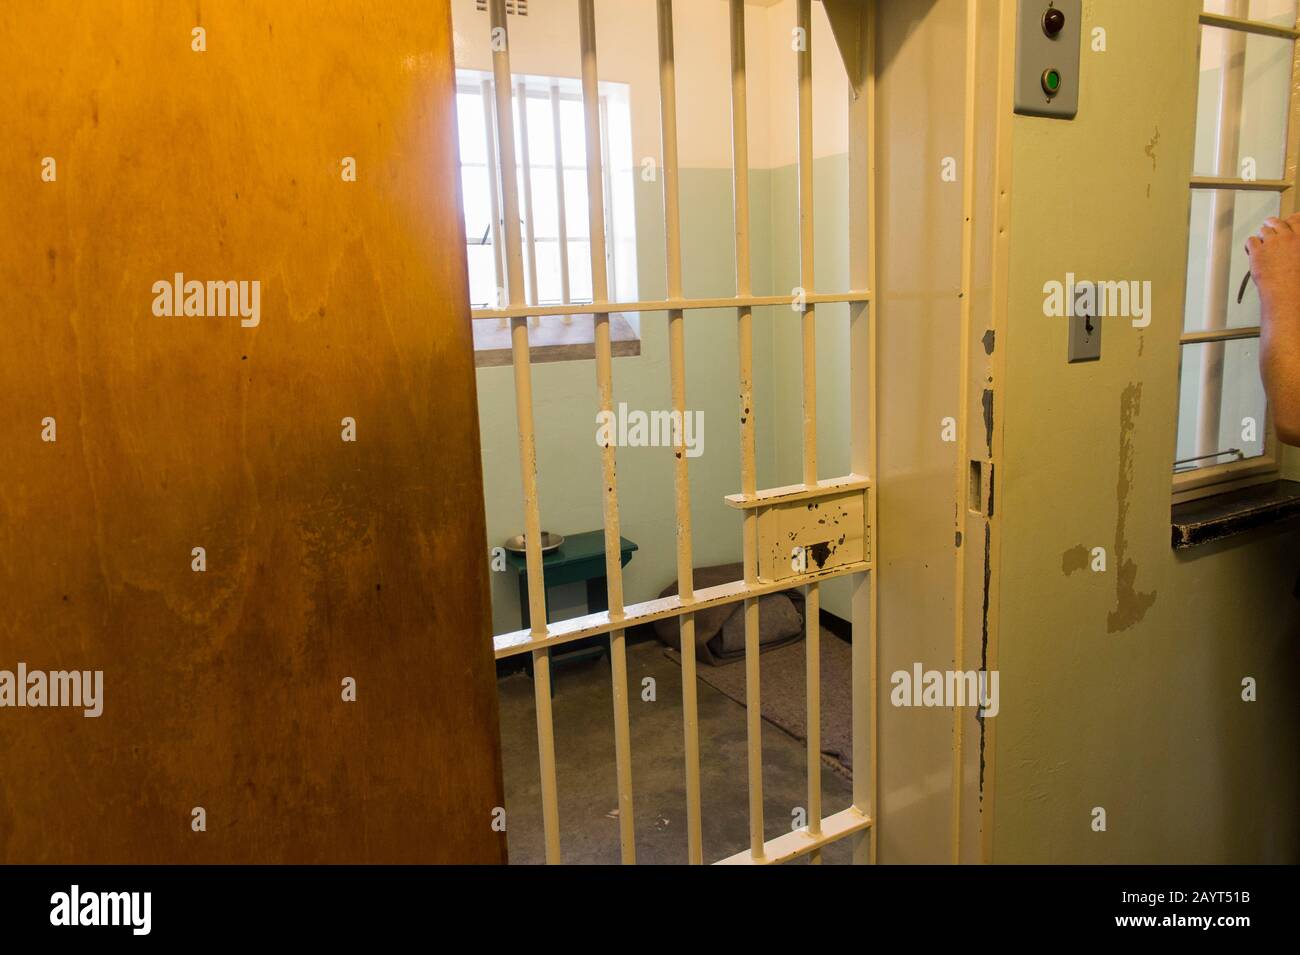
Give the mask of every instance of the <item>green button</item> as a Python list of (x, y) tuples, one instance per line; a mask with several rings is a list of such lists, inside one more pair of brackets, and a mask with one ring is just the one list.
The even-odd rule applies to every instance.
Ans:
[(1043, 72), (1041, 83), (1044, 91), (1049, 97), (1055, 95), (1059, 92), (1061, 83), (1061, 77), (1059, 71), (1055, 69), (1048, 69)]

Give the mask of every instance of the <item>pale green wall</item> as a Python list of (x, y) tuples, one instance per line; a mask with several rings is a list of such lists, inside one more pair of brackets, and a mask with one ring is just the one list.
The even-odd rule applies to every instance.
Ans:
[[(1004, 459), (999, 466), (1001, 712), (996, 719), (994, 857), (995, 862), (1295, 862), (1300, 860), (1300, 697), (1297, 693), (1297, 602), (1290, 593), (1300, 567), (1296, 531), (1258, 532), (1178, 555), (1170, 548), (1169, 465), (1175, 447), (1179, 332), (1182, 314), (1195, 99), (1198, 2), (1140, 4), (1119, 0), (1093, 0), (1085, 6), (1085, 36), (1094, 24), (1107, 28), (1108, 53), (1084, 52), (1079, 115), (1071, 122), (1015, 117), (1009, 301), (998, 347), (1005, 350)], [(1156, 314), (1146, 331), (1108, 322), (1100, 363), (1066, 366), (1064, 326), (1043, 316), (1041, 284), (1066, 273), (1152, 280)], [(1079, 546), (1107, 548), (1107, 572), (1069, 571), (1063, 556)], [(1108, 831), (1093, 833), (1090, 812), (1097, 805), (1108, 810)], [(1257, 678), (1259, 702), (1241, 702), (1241, 679)]]

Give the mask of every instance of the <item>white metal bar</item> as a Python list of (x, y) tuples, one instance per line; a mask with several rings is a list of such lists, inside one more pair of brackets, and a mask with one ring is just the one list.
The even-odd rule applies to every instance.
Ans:
[[(540, 521), (527, 318), (514, 316), (511, 321), (514, 380), (525, 519), (525, 540), (531, 631), (543, 637), (548, 630), (542, 562)], [(521, 242), (511, 98), (511, 82), (505, 0), (490, 0), (490, 20), (493, 37), (506, 41), (493, 43), (493, 63), (497, 112), (497, 136), (499, 144), (510, 297), (512, 305), (522, 304), (523, 291)], [(533, 653), (535, 697), (545, 844), (548, 864), (560, 862), (558, 806), (550, 684), (549, 649), (541, 648)]]
[(740, 580), (697, 590), (689, 603), (677, 595), (659, 598), (625, 606), (622, 620), (612, 619), (608, 611), (601, 611), (550, 623), (544, 635), (529, 629), (494, 635), (495, 658), (500, 659), (543, 648), (549, 648), (576, 640), (679, 615), (687, 609), (695, 613), (709, 608), (802, 586), (812, 580), (822, 581), (872, 570), (872, 561), (863, 560), (776, 581), (761, 582), (751, 587)]
[[(734, 217), (737, 296), (750, 294), (752, 279), (748, 162), (745, 24), (743, 0), (730, 0), (730, 31)], [(764, 855), (764, 823), (762, 769), (762, 734), (758, 600), (751, 597), (744, 599), (743, 610), (745, 648), (747, 747), (750, 843), (750, 854), (757, 860)], [(753, 386), (752, 308), (744, 306), (737, 308), (739, 373), (739, 404), (742, 495), (751, 499), (757, 496)], [(745, 511), (742, 527), (743, 574), (747, 587), (757, 583), (757, 511), (751, 507)]]
[[(854, 863), (874, 863), (878, 840), (876, 707), (877, 571), (855, 575), (852, 593), (851, 714), (853, 765), (864, 769), (853, 773), (852, 806), (861, 816), (872, 818), (872, 827), (853, 836)], [(858, 72), (849, 78), (855, 95), (849, 101), (849, 283), (862, 287), (874, 286), (876, 249), (875, 110), (875, 1), (867, 0), (861, 5), (858, 27)], [(877, 302), (851, 304), (849, 325), (851, 430), (850, 459), (854, 473), (872, 478), (877, 474), (876, 427), (879, 388), (875, 354), (879, 322)], [(875, 487), (867, 489), (868, 556), (874, 567), (878, 552)]]
[[(879, 377), (878, 344), (880, 319), (877, 304), (857, 306), (857, 322), (867, 321), (867, 374), (870, 390), (865, 467), (861, 470), (874, 484), (868, 492), (868, 524), (871, 534), (869, 558), (873, 567), (867, 579), (869, 636), (865, 654), (853, 651), (851, 665), (853, 677), (852, 708), (854, 762), (871, 767), (860, 785), (855, 774), (852, 806), (872, 819), (872, 829), (865, 853), (862, 845), (855, 846), (855, 862), (877, 863), (879, 831), (875, 820), (879, 817), (878, 782), (878, 574), (875, 569), (879, 548), (877, 528), (878, 434)], [(876, 32), (877, 0), (867, 0), (864, 12), (863, 64), (865, 93), (863, 100), (864, 143), (859, 147), (865, 154), (864, 203), (866, 207), (866, 237), (865, 276), (859, 274), (863, 255), (856, 254), (851, 282), (875, 288), (878, 247), (876, 154)], [(853, 468), (859, 469), (859, 442), (855, 441)], [(858, 759), (869, 748), (869, 761)], [(861, 593), (863, 577), (859, 575), (857, 590)]]
[(840, 492), (865, 489), (871, 483), (869, 479), (857, 473), (819, 480), (812, 484), (803, 483), (773, 488), (769, 488), (749, 494), (734, 494), (725, 496), (724, 501), (728, 506), (741, 509), (772, 505), (778, 503), (787, 504), (797, 501), (830, 496)]
[[(561, 98), (558, 84), (553, 83), (550, 88), (550, 99), (553, 133), (556, 199), (557, 197), (557, 226), (559, 265), (561, 288), (561, 301), (568, 304), (571, 300), (568, 248), (567, 213), (565, 190), (562, 139)], [(573, 316), (565, 314), (561, 317), (563, 324), (569, 324)]]
[[(972, 312), (975, 185), (975, 116), (978, 25), (977, 0), (966, 1), (963, 137), (961, 176), (962, 184), (962, 213), (960, 270), (958, 408), (957, 453), (955, 464), (954, 507), (957, 534), (954, 538), (954, 670), (964, 670), (966, 616), (965, 553), (960, 542), (965, 536), (966, 495), (969, 478), (968, 443), (970, 392), (970, 347)], [(952, 794), (951, 817), (952, 836), (951, 859), (954, 864), (960, 862), (962, 831), (962, 799), (964, 776), (964, 707), (954, 707), (952, 722)]]
[[(813, 290), (815, 284), (813, 255), (814, 243), (812, 110), (811, 0), (797, 0), (797, 25), (803, 42), (797, 54), (798, 194), (800, 265), (800, 286), (805, 292)], [(806, 484), (816, 484), (817, 476), (815, 307), (809, 303), (803, 308), (801, 318), (802, 346), (802, 437), (803, 479)]]
[[(667, 297), (671, 300), (682, 295), (674, 54), (671, 0), (658, 0), (656, 11), (658, 41), (666, 249)], [(686, 785), (688, 863), (702, 864), (699, 754), (694, 613), (688, 610), (680, 615), (680, 634)], [(689, 606), (694, 598), (688, 464), (684, 449), (684, 425), (674, 437), (674, 477), (679, 593), (683, 605)], [(685, 422), (685, 351), (683, 309), (670, 308), (668, 333), (672, 404), (680, 422)]]
[[(1235, 31), (1223, 35), (1224, 56), (1220, 76), (1216, 139), (1216, 174), (1222, 176), (1235, 172), (1240, 145), (1240, 129), (1245, 77), (1246, 33)], [(1207, 265), (1205, 329), (1214, 330), (1226, 327), (1231, 276), (1232, 233), (1236, 206), (1236, 192), (1218, 191), (1211, 195), (1211, 214), (1212, 231)], [(1200, 354), (1196, 454), (1205, 454), (1218, 448), (1222, 406), (1224, 345), (1209, 342)], [(1229, 0), (1228, 9), (1233, 17), (1246, 14), (1246, 0)]]
[(1261, 35), (1293, 40), (1300, 37), (1300, 30), (1247, 19), (1240, 16), (1215, 14), (1202, 12), (1199, 17), (1199, 22), (1205, 26), (1217, 27), (1232, 31)]
[[(523, 315), (555, 315), (573, 312), (600, 314), (655, 311), (752, 308), (770, 306), (790, 306), (801, 301), (797, 295), (757, 295), (750, 294), (725, 297), (699, 298), (682, 298), (628, 302), (612, 302), (582, 303), (580, 308), (562, 304), (556, 305), (532, 306), (523, 304), (499, 309), (476, 309), (471, 312), (472, 319), (477, 320), (517, 317)], [(857, 303), (870, 301), (872, 295), (867, 289), (843, 292), (809, 294), (803, 297), (808, 304)]]
[[(504, 251), (501, 224), (501, 213), (498, 184), (500, 180), (497, 162), (497, 150), (494, 131), (495, 121), (493, 103), (492, 82), (483, 78), (480, 88), (484, 117), (486, 161), (492, 221), (491, 230), (496, 288), (496, 302), (498, 306), (503, 304), (507, 295), (506, 289)], [(501, 327), (505, 327), (509, 321), (503, 316), (498, 320)]]
[[(579, 28), (581, 49), (592, 286), (594, 300), (605, 300), (608, 296), (605, 262), (604, 204), (597, 70), (594, 0), (579, 0)], [(610, 631), (611, 678), (613, 699), (621, 858), (624, 864), (635, 863), (635, 847), (625, 635), (623, 628)], [(624, 601), (615, 448), (608, 440), (601, 448), (603, 517), (608, 605), (611, 619), (621, 619)], [(598, 402), (602, 413), (613, 416), (612, 355), (608, 314), (596, 316), (594, 330)]]
[[(796, 20), (801, 42), (797, 52), (798, 188), (800, 243), (800, 287), (806, 291), (814, 290), (814, 243), (812, 103), (812, 41), (811, 0), (796, 0)], [(820, 682), (820, 596), (818, 583), (811, 583), (805, 590), (805, 642), (807, 749), (807, 814), (809, 835), (817, 839), (821, 829)], [(817, 484), (816, 345), (815, 306), (807, 304), (801, 318), (802, 346), (802, 438), (803, 480), (806, 485)], [(820, 852), (813, 852), (812, 862), (820, 863)]]
[(866, 830), (872, 826), (872, 820), (855, 807), (851, 806), (821, 821), (821, 832), (815, 835), (807, 829), (800, 829), (782, 835), (767, 842), (761, 855), (756, 856), (750, 852), (741, 852), (715, 863), (720, 865), (775, 864), (787, 862), (806, 854), (815, 853), (825, 846), (858, 832)]
[[(528, 283), (529, 303), (535, 305), (539, 301), (535, 228), (532, 197), (532, 173), (528, 124), (528, 106), (527, 87), (522, 78), (516, 85), (516, 96), (518, 103), (520, 136), (519, 147), (522, 170), (523, 188), (523, 211), (525, 227), (525, 247), (528, 269)], [(540, 318), (534, 315), (529, 318), (530, 324), (537, 326), (540, 322)]]

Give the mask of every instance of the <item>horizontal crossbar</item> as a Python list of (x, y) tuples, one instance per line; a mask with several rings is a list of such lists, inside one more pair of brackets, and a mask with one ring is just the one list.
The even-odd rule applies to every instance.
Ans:
[(588, 314), (602, 314), (656, 311), (681, 311), (707, 309), (744, 308), (791, 305), (801, 302), (812, 305), (871, 301), (870, 291), (859, 290), (840, 293), (808, 293), (801, 297), (793, 295), (741, 296), (695, 299), (672, 299), (626, 302), (586, 303), (571, 303), (548, 305), (520, 305), (494, 309), (474, 309), (471, 313), (472, 320), (480, 320), (557, 315)]
[(494, 636), (495, 658), (501, 659), (527, 652), (539, 650), (684, 613), (700, 611), (708, 608), (798, 587), (811, 583), (873, 569), (870, 561), (861, 561), (769, 582), (760, 582), (748, 587), (743, 580), (696, 590), (694, 600), (683, 603), (679, 595), (664, 597), (627, 606), (621, 619), (612, 619), (608, 610), (549, 624), (545, 633), (521, 630)]
[(763, 865), (784, 863), (824, 847), (855, 832), (871, 827), (871, 818), (852, 806), (822, 820), (821, 833), (814, 838), (805, 827), (764, 842), (764, 855), (757, 859), (747, 850), (718, 861), (717, 865)]
[(870, 480), (858, 475), (849, 475), (818, 481), (816, 485), (799, 484), (763, 490), (752, 495), (738, 494), (727, 495), (724, 499), (728, 506), (739, 509), (753, 508), (820, 498), (857, 490), (863, 490), (871, 486)]

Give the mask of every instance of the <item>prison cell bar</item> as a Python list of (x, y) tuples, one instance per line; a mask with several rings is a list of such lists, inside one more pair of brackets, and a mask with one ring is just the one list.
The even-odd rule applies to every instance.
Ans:
[[(604, 202), (597, 69), (594, 0), (579, 0), (579, 16), (582, 92), (584, 112), (592, 291), (593, 301), (608, 300), (604, 224)], [(635, 840), (631, 767), (625, 630), (610, 630), (611, 683), (613, 700), (621, 859), (624, 864), (635, 863)], [(611, 620), (622, 619), (624, 607), (615, 449), (608, 437), (601, 446), (602, 492), (608, 607)], [(612, 356), (608, 313), (595, 316), (594, 334), (598, 399), (602, 416), (613, 416), (612, 383)]]
[[(482, 79), (480, 89), (484, 118), (486, 158), (491, 219), (492, 252), (497, 293), (496, 297), (498, 306), (502, 305), (505, 292), (505, 285), (500, 202), (498, 194), (499, 176), (496, 155), (496, 145), (494, 133), (495, 121), (493, 109), (492, 84), (488, 79)], [(508, 319), (503, 316), (498, 320), (500, 327), (507, 327)]]
[[(797, 0), (796, 23), (800, 42), (796, 51), (799, 239), (800, 259), (800, 291), (814, 290), (814, 244), (812, 104), (812, 41), (811, 0)], [(820, 591), (817, 582), (805, 587), (805, 640), (807, 755), (807, 827), (809, 836), (815, 839), (821, 836), (820, 710)], [(802, 470), (805, 486), (815, 486), (817, 482), (816, 347), (815, 305), (804, 302), (801, 312), (802, 362)], [(810, 862), (821, 863), (820, 851), (812, 851)]]
[[(656, 9), (661, 117), (662, 167), (665, 219), (667, 297), (671, 300), (682, 295), (674, 55), (672, 13), (672, 0), (658, 0)], [(689, 606), (694, 598), (688, 464), (684, 448), (685, 396), (685, 353), (683, 309), (668, 309), (668, 333), (672, 407), (679, 423), (674, 439), (674, 478), (677, 564), (679, 593), (683, 606)], [(686, 609), (679, 618), (685, 758), (688, 859), (689, 864), (702, 864), (700, 785), (694, 613)]]
[[(956, 533), (960, 535), (964, 528), (969, 467), (967, 460), (970, 393), (970, 329), (972, 310), (975, 180), (974, 161), (975, 139), (975, 100), (977, 33), (976, 0), (966, 0), (962, 169), (962, 211), (959, 292), (959, 325), (958, 416), (954, 495)], [(954, 864), (960, 862), (962, 796), (964, 776), (963, 738), (965, 710), (954, 706), (952, 719), (951, 818), (951, 859)], [(954, 670), (964, 669), (966, 610), (965, 563), (961, 537), (954, 536)]]
[[(877, 508), (878, 334), (878, 302), (850, 304), (850, 362), (866, 359), (866, 374), (851, 375), (851, 464), (854, 472), (868, 475), (871, 485), (867, 491), (870, 573), (856, 575), (852, 605), (854, 622), (867, 621), (868, 640), (853, 639), (851, 650), (851, 743), (854, 766), (869, 766), (868, 773), (853, 773), (851, 809), (870, 822), (870, 833), (863, 827), (854, 838), (853, 854), (855, 863), (876, 863), (879, 842), (877, 705), (878, 681), (878, 576), (875, 567), (878, 560)], [(850, 148), (850, 270), (849, 281), (852, 286), (876, 289), (877, 234), (876, 229), (876, 0), (865, 0), (860, 35), (859, 75), (852, 78), (855, 93), (849, 111)]]
[[(528, 652), (551, 648), (582, 639), (636, 626), (679, 615), (686, 609), (697, 612), (713, 607), (743, 601), (747, 596), (755, 598), (800, 586), (812, 580), (822, 581), (871, 570), (874, 564), (864, 560), (810, 573), (800, 577), (760, 583), (750, 586), (739, 580), (698, 590), (689, 602), (683, 601), (679, 595), (657, 598), (625, 606), (623, 619), (612, 619), (608, 611), (601, 611), (550, 623), (545, 632), (528, 629), (498, 634), (493, 637), (495, 659), (502, 659)], [(858, 486), (866, 489), (869, 485), (864, 480)]]
[[(870, 290), (862, 289), (836, 293), (769, 295), (742, 295), (722, 297), (684, 299), (680, 297), (658, 300), (595, 303), (582, 306), (584, 310), (600, 314), (629, 312), (709, 310), (797, 305), (802, 301), (811, 304), (858, 303), (871, 301)], [(558, 315), (572, 310), (572, 306), (550, 305), (533, 307), (522, 305), (502, 308), (472, 310), (471, 319), (478, 320), (517, 317), (523, 315)]]
[[(730, 21), (731, 88), (736, 285), (738, 296), (748, 296), (752, 290), (748, 161), (744, 0), (730, 0)], [(763, 812), (759, 626), (757, 598), (747, 597), (743, 604), (745, 659), (746, 715), (750, 853), (757, 860), (764, 857), (764, 816)], [(740, 306), (737, 310), (741, 476), (742, 494), (751, 496), (757, 493), (753, 380), (752, 307)], [(742, 536), (744, 581), (747, 587), (757, 583), (757, 510), (750, 508), (743, 512)]]
[[(550, 87), (550, 99), (554, 153), (556, 199), (557, 203), (557, 232), (561, 294), (561, 302), (567, 304), (571, 299), (568, 252), (567, 211), (566, 206), (562, 141), (562, 129), (559, 84), (553, 83)], [(563, 323), (568, 325), (571, 321), (571, 314), (560, 317)]]
[[(1228, 29), (1223, 36), (1223, 59), (1218, 94), (1215, 171), (1220, 177), (1236, 170), (1240, 143), (1240, 121), (1244, 92), (1247, 33)], [(1211, 227), (1209, 264), (1207, 273), (1205, 328), (1209, 330), (1221, 329), (1228, 324), (1228, 307), (1232, 265), (1231, 248), (1237, 193), (1232, 190), (1212, 192), (1210, 213)], [(1200, 399), (1197, 405), (1196, 454), (1205, 454), (1218, 448), (1222, 416), (1224, 344), (1210, 341), (1201, 351), (1199, 374)], [(1239, 19), (1246, 11), (1246, 0), (1230, 0), (1227, 6), (1231, 19)]]
[[(748, 571), (745, 580), (694, 592), (690, 556), (689, 487), (680, 432), (675, 443), (675, 484), (678, 524), (679, 595), (623, 607), (620, 592), (611, 596), (610, 610), (550, 625), (545, 619), (544, 589), (532, 584), (541, 576), (539, 530), (527, 550), (532, 628), (494, 638), (495, 653), (498, 659), (531, 651), (537, 669), (538, 727), (548, 862), (559, 861), (558, 816), (555, 806), (554, 757), (547, 654), (552, 646), (597, 634), (620, 634), (630, 624), (678, 616), (682, 632), (689, 862), (702, 862), (700, 839), (698, 724), (695, 702), (694, 672), (693, 637), (694, 611), (739, 600), (757, 609), (757, 598), (802, 583), (815, 589), (818, 581), (852, 574), (857, 580), (854, 597), (855, 617), (868, 619), (869, 641), (853, 643), (853, 723), (855, 760), (870, 767), (870, 773), (855, 776), (853, 806), (824, 820), (820, 816), (820, 783), (808, 807), (816, 823), (763, 844), (761, 840), (761, 750), (751, 762), (752, 799), (757, 796), (759, 813), (751, 815), (751, 850), (723, 862), (779, 862), (817, 850), (833, 841), (869, 829), (876, 797), (876, 632), (874, 564), (866, 560), (777, 582), (761, 583)], [(852, 454), (856, 472), (848, 477), (818, 482), (815, 476), (815, 403), (804, 404), (811, 412), (812, 464), (798, 493), (837, 486), (865, 491), (870, 525), (875, 526), (875, 499), (872, 482), (858, 475), (864, 470), (874, 474), (876, 463), (876, 320), (866, 312), (874, 282), (874, 203), (875, 171), (871, 145), (874, 141), (874, 4), (866, 3), (861, 38), (866, 49), (859, 65), (866, 71), (853, 78), (857, 108), (850, 111), (852, 132), (865, 131), (864, 142), (854, 153), (854, 169), (863, 168), (865, 182), (851, 176), (850, 203), (857, 214), (851, 217), (851, 280), (861, 290), (820, 295), (806, 291), (811, 284), (811, 96), (800, 103), (801, 141), (801, 208), (809, 212), (806, 222), (801, 218), (801, 281), (807, 276), (804, 293), (788, 296), (753, 296), (749, 291), (748, 205), (746, 190), (737, 188), (737, 296), (724, 299), (682, 299), (681, 294), (680, 243), (671, 0), (659, 0), (657, 11), (659, 41), (668, 295), (662, 302), (608, 303), (607, 276), (603, 296), (593, 283), (593, 313), (603, 317), (607, 334), (609, 314), (618, 311), (668, 310), (673, 402), (679, 421), (685, 414), (683, 312), (690, 309), (737, 307), (742, 357), (742, 398), (752, 398), (752, 310), (753, 306), (850, 302), (850, 337), (855, 356), (866, 356), (869, 374), (854, 377), (855, 413)], [(521, 466), (524, 470), (526, 529), (541, 527), (536, 496), (535, 446), (532, 425), (526, 318), (538, 314), (561, 314), (564, 307), (532, 308), (519, 301), (522, 268), (516, 186), (511, 180), (505, 200), (507, 216), (514, 228), (507, 230), (507, 252), (515, 282), (509, 308), (476, 310), (474, 319), (511, 318), (515, 362), (517, 409), (520, 421)], [(743, 73), (743, 9), (735, 21), (739, 0), (733, 5), (733, 40), (740, 38), (739, 127), (733, 126), (733, 137), (740, 147), (734, 175), (747, 184)], [(757, 495), (753, 466), (753, 407), (750, 399), (742, 430), (742, 471), (748, 458), (749, 481), (742, 474), (742, 497)], [(589, 0), (583, 0), (579, 18), (586, 17), (591, 52), (589, 78), (584, 44), (584, 101), (595, 104), (594, 18)], [(509, 91), (508, 44), (502, 44), (493, 59), (500, 107), (503, 71)], [(757, 669), (757, 616), (746, 624), (747, 672)], [(613, 385), (609, 355), (598, 361), (598, 385), (605, 408), (613, 402), (603, 385)], [(630, 809), (630, 762), (625, 749), (620, 758), (620, 806), (626, 790)], [(877, 839), (871, 839), (865, 854), (861, 840), (855, 847), (855, 861), (875, 861)], [(805, 51), (810, 57), (810, 10), (805, 0), (799, 13), (804, 27)], [(512, 129), (502, 129), (502, 166), (513, 157)], [(504, 27), (503, 0), (493, 0), (492, 32)], [(613, 507), (613, 521), (606, 520), (606, 535), (617, 534), (617, 492), (605, 502)], [(871, 391), (864, 428), (860, 412), (864, 379)], [(756, 672), (749, 719), (760, 716)], [(805, 390), (815, 398), (815, 363), (805, 378)], [(599, 181), (600, 164), (588, 156), (588, 173)], [(630, 810), (620, 828), (626, 844), (632, 825)], [(805, 357), (815, 357), (815, 338), (806, 339)], [(861, 598), (870, 593), (867, 614), (859, 614)], [(810, 59), (800, 64), (800, 76), (810, 76)], [(821, 767), (813, 759), (809, 785)], [(588, 114), (588, 148), (594, 142)], [(811, 710), (819, 723), (819, 705), (813, 702)], [(615, 573), (621, 592), (621, 561)], [(758, 732), (751, 733), (751, 747), (759, 741)], [(593, 227), (591, 235), (603, 237), (602, 229)], [(589, 192), (602, 199), (589, 180)], [(619, 731), (616, 699), (616, 749)], [(757, 847), (753, 821), (757, 815)], [(588, 211), (600, 215), (591, 203)], [(733, 97), (737, 78), (733, 72)], [(498, 128), (503, 126), (498, 108)], [(627, 786), (623, 788), (625, 765)]]
[[(547, 633), (546, 602), (541, 550), (541, 538), (527, 315), (511, 317), (512, 353), (525, 524), (525, 544), (530, 620), (533, 633)], [(497, 138), (499, 144), (510, 299), (512, 307), (523, 303), (522, 258), (511, 98), (511, 82), (505, 0), (490, 0), (490, 20), (496, 100)], [(539, 648), (533, 652), (534, 684), (546, 858), (549, 864), (560, 862), (558, 805), (551, 696), (549, 649)]]

